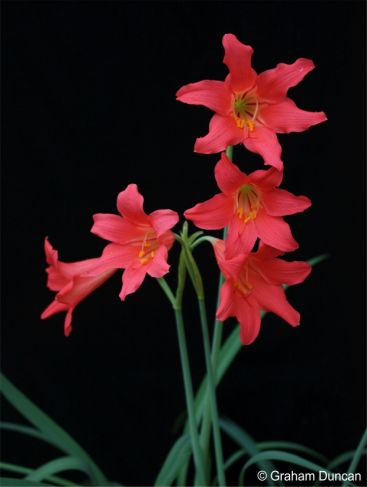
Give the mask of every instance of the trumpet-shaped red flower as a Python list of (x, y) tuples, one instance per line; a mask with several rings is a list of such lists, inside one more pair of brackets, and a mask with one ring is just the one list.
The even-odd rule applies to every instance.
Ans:
[(92, 272), (102, 272), (110, 268), (120, 268), (125, 269), (122, 279), (123, 283), (120, 297), (123, 301), (127, 295), (134, 292), (139, 288), (147, 274), (158, 279), (168, 272), (170, 267), (167, 262), (168, 250), (172, 247), (174, 240), (174, 234), (169, 230), (178, 222), (178, 214), (170, 209), (157, 210), (147, 215), (143, 208), (143, 198), (135, 184), (131, 184), (117, 196), (117, 208), (121, 215), (109, 214), (94, 214), (94, 224), (91, 231), (101, 237), (111, 242), (105, 249), (98, 265)]
[(205, 80), (183, 86), (176, 94), (178, 100), (190, 104), (206, 106), (215, 112), (210, 122), (208, 135), (196, 140), (194, 151), (201, 153), (214, 153), (224, 151), (227, 146), (243, 143), (248, 150), (260, 154), (266, 164), (282, 169), (281, 148), (275, 133), (301, 132), (316, 124), (325, 121), (327, 116), (322, 112), (310, 112), (299, 109), (292, 100), (287, 97), (288, 89), (297, 85), (314, 67), (312, 60), (300, 58), (292, 64), (280, 63), (274, 68), (257, 75), (251, 66), (252, 48), (242, 43), (232, 34), (224, 34), (223, 41), (225, 55), (223, 61), (229, 69), (229, 74), (224, 81)]
[(225, 281), (220, 291), (220, 303), (216, 315), (221, 322), (230, 317), (236, 317), (240, 324), (240, 335), (242, 343), (247, 345), (253, 342), (259, 334), (261, 320), (260, 313), (261, 309), (275, 313), (291, 325), (295, 326), (299, 325), (300, 314), (288, 303), (282, 284), (291, 285), (301, 283), (310, 274), (311, 266), (305, 262), (296, 261), (292, 262), (287, 262), (277, 258), (281, 253), (277, 250), (261, 243), (257, 252), (249, 254), (240, 254), (230, 259), (226, 258), (224, 241), (213, 239), (216, 258), (219, 266), (225, 278)]
[(90, 275), (88, 273), (95, 269), (100, 259), (96, 258), (70, 263), (59, 262), (57, 250), (53, 249), (47, 238), (45, 240), (45, 249), (46, 259), (49, 266), (46, 270), (48, 277), (47, 287), (53, 291), (57, 291), (54, 301), (48, 306), (42, 314), (40, 318), (45, 319), (57, 313), (66, 311), (66, 315), (64, 323), (64, 330), (65, 336), (69, 335), (72, 329), (72, 314), (75, 308), (81, 301), (112, 276), (115, 271), (114, 269), (106, 269), (101, 272)]
[(258, 170), (248, 175), (238, 169), (223, 152), (220, 160), (215, 166), (215, 177), (218, 185), (222, 192), (207, 201), (198, 204), (184, 213), (186, 218), (193, 221), (197, 227), (209, 230), (214, 229), (220, 229), (229, 226), (226, 241), (226, 247), (229, 258), (239, 252), (251, 252), (258, 236), (266, 244), (282, 251), (293, 251), (299, 246), (292, 236), (289, 225), (280, 217), (300, 212), (311, 206), (311, 202), (306, 196), (297, 196), (277, 187), (282, 181), (283, 173), (272, 168), (265, 170)]

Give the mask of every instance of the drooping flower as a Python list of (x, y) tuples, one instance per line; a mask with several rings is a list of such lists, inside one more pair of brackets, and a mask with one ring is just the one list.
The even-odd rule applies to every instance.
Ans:
[(112, 276), (116, 269), (105, 269), (101, 272), (96, 272), (92, 275), (88, 273), (94, 271), (100, 259), (96, 258), (70, 263), (59, 261), (57, 250), (53, 249), (47, 238), (45, 240), (45, 249), (46, 259), (49, 266), (46, 270), (48, 277), (47, 285), (50, 290), (58, 292), (53, 301), (42, 313), (41, 318), (45, 319), (59, 312), (66, 312), (64, 324), (64, 331), (66, 337), (71, 333), (72, 314), (75, 308), (79, 303)]
[(210, 230), (228, 227), (226, 246), (229, 258), (239, 252), (251, 252), (258, 236), (266, 244), (285, 252), (295, 250), (298, 246), (291, 233), (289, 226), (281, 217), (303, 211), (311, 205), (311, 201), (305, 196), (296, 196), (282, 189), (277, 188), (282, 181), (283, 173), (272, 168), (265, 170), (258, 170), (248, 175), (241, 171), (223, 152), (220, 160), (215, 167), (215, 176), (218, 186), (223, 191), (207, 201), (198, 204), (184, 213), (186, 218), (193, 221), (199, 228)]
[(223, 41), (225, 55), (223, 61), (229, 69), (229, 74), (224, 81), (206, 80), (186, 85), (179, 89), (176, 95), (178, 100), (190, 104), (206, 106), (215, 112), (210, 122), (208, 135), (196, 140), (194, 151), (201, 153), (214, 153), (223, 151), (228, 146), (243, 143), (248, 150), (260, 154), (266, 164), (282, 169), (281, 148), (275, 133), (302, 132), (311, 126), (326, 121), (324, 112), (310, 112), (299, 109), (293, 101), (287, 97), (288, 89), (298, 84), (314, 67), (314, 63), (309, 59), (299, 58), (292, 64), (279, 63), (275, 68), (265, 71), (258, 75), (251, 66), (252, 48), (242, 43), (232, 34), (224, 34)]
[(259, 334), (261, 319), (259, 311), (263, 310), (275, 313), (291, 325), (295, 326), (299, 325), (300, 315), (288, 302), (282, 285), (286, 284), (291, 285), (301, 283), (310, 274), (311, 266), (305, 262), (296, 261), (287, 262), (276, 257), (282, 254), (277, 250), (261, 243), (257, 252), (248, 254), (242, 253), (230, 259), (226, 258), (224, 241), (213, 239), (214, 250), (218, 264), (226, 280), (220, 289), (220, 302), (216, 316), (221, 322), (230, 317), (236, 317), (240, 324), (240, 335), (242, 343), (247, 345), (253, 342)]
[(165, 275), (169, 270), (169, 264), (167, 263), (168, 251), (172, 246), (174, 241), (174, 234), (170, 230), (177, 222), (179, 218), (177, 213), (169, 209), (157, 210), (147, 215), (143, 208), (143, 198), (135, 184), (131, 184), (117, 196), (117, 208), (121, 215), (109, 214), (94, 214), (94, 224), (91, 231), (102, 238), (112, 242), (106, 246), (98, 266), (93, 272), (100, 272), (112, 268), (120, 268), (125, 269), (122, 279), (123, 285), (119, 296), (123, 301), (128, 294), (133, 293), (139, 288), (147, 274), (155, 278), (159, 278)]

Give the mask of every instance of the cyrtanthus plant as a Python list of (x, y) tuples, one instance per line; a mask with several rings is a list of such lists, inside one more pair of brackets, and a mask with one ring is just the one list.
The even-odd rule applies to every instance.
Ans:
[[(258, 444), (241, 428), (229, 420), (220, 419), (216, 397), (216, 387), (243, 345), (250, 346), (259, 335), (261, 320), (265, 313), (272, 311), (292, 326), (299, 325), (300, 315), (288, 301), (285, 292), (287, 286), (302, 283), (310, 273), (312, 267), (326, 257), (320, 256), (307, 262), (285, 260), (280, 256), (299, 247), (283, 217), (305, 211), (312, 203), (306, 196), (296, 196), (281, 187), (284, 165), (276, 133), (301, 132), (327, 119), (323, 112), (309, 112), (299, 109), (287, 95), (288, 89), (298, 84), (315, 66), (311, 60), (300, 58), (292, 64), (281, 64), (258, 75), (251, 66), (252, 47), (241, 43), (232, 33), (223, 36), (224, 60), (229, 72), (224, 81), (205, 80), (183, 86), (177, 93), (177, 99), (185, 103), (205, 106), (215, 112), (209, 124), (209, 133), (195, 141), (195, 151), (206, 154), (220, 152), (213, 172), (220, 192), (207, 201), (198, 203), (184, 212), (185, 219), (179, 232), (172, 231), (181, 218), (174, 210), (162, 209), (146, 214), (143, 206), (144, 200), (135, 183), (128, 184), (117, 196), (117, 214), (97, 213), (94, 217), (92, 232), (108, 242), (100, 256), (70, 263), (60, 261), (57, 252), (45, 238), (45, 248), (49, 289), (56, 293), (54, 299), (41, 315), (43, 319), (65, 311), (64, 332), (68, 337), (72, 330), (72, 315), (76, 306), (116, 272), (122, 269), (121, 301), (138, 290), (147, 274), (158, 282), (173, 309), (176, 325), (186, 402), (187, 419), (182, 432), (170, 451), (155, 480), (155, 485), (226, 485), (226, 470), (236, 462), (244, 464), (239, 470), (239, 484), (245, 485), (247, 468), (256, 463), (261, 470), (260, 480), (272, 485), (281, 483), (282, 479), (273, 477), (271, 472), (276, 470), (272, 462), (285, 462), (307, 471), (335, 473), (339, 465), (351, 462), (341, 481), (347, 484), (356, 479), (354, 473), (365, 448), (366, 433), (356, 450), (345, 454), (330, 462), (319, 453), (299, 444), (278, 441)], [(3, 477), (4, 485), (78, 485), (69, 480), (64, 472), (71, 470), (82, 471), (86, 478), (80, 485), (113, 485), (75, 441), (3, 378), (1, 391), (35, 428), (4, 422), (2, 428), (33, 436), (57, 447), (67, 455), (34, 469), (3, 463), (1, 469), (16, 474), (17, 478)], [(187, 279), (191, 280), (197, 297), (207, 375), (197, 391), (193, 389), (182, 308)], [(219, 271), (219, 288), (215, 323), (212, 331), (208, 326), (203, 277), (194, 255), (195, 247), (208, 242), (214, 253)], [(260, 168), (250, 173), (246, 172), (240, 147), (235, 156), (241, 168), (233, 163), (233, 146), (240, 145), (259, 155)], [(225, 459), (222, 447), (222, 432), (235, 440), (240, 448)], [(234, 316), (239, 322), (226, 340), (222, 340), (223, 321)], [(177, 270), (169, 264), (169, 251), (176, 242), (181, 247)], [(176, 276), (176, 290), (164, 279), (169, 272)], [(223, 229), (223, 240), (202, 231)], [(189, 235), (188, 219), (201, 230)], [(263, 170), (262, 163), (272, 167)]]

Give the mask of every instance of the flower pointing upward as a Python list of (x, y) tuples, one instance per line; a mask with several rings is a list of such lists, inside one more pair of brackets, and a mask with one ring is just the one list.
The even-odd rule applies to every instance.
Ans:
[(207, 201), (198, 204), (184, 213), (186, 218), (193, 221), (196, 226), (205, 229), (220, 229), (228, 226), (228, 231), (226, 239), (226, 247), (228, 256), (232, 256), (239, 252), (250, 252), (258, 237), (266, 244), (285, 252), (295, 250), (298, 246), (291, 233), (289, 226), (281, 217), (303, 211), (311, 205), (311, 201), (305, 196), (297, 196), (277, 187), (282, 181), (283, 173), (272, 168), (265, 170), (258, 170), (248, 175), (241, 171), (223, 152), (220, 160), (215, 167), (215, 177), (218, 185), (222, 192)]
[(206, 80), (186, 85), (179, 89), (176, 95), (178, 100), (189, 104), (205, 106), (215, 112), (210, 122), (208, 135), (196, 140), (194, 151), (201, 153), (214, 153), (223, 151), (228, 146), (243, 143), (248, 150), (259, 154), (263, 157), (265, 164), (273, 166), (280, 170), (284, 167), (281, 158), (281, 148), (275, 133), (303, 132), (313, 125), (326, 121), (325, 112), (310, 112), (299, 109), (293, 101), (287, 97), (288, 89), (298, 84), (315, 66), (310, 59), (299, 58), (292, 64), (279, 63), (276, 67), (258, 75), (251, 66), (252, 48), (242, 43), (232, 34), (225, 34), (222, 39), (225, 52), (224, 61), (229, 70), (229, 74), (224, 81)]
[(122, 280), (123, 284), (120, 297), (123, 301), (128, 294), (133, 293), (139, 288), (147, 274), (155, 278), (160, 278), (169, 271), (169, 264), (167, 263), (168, 251), (172, 246), (174, 241), (174, 234), (169, 230), (178, 222), (178, 214), (170, 209), (157, 210), (148, 215), (143, 210), (143, 197), (138, 191), (137, 184), (131, 184), (117, 196), (117, 207), (121, 216), (113, 214), (94, 214), (94, 224), (91, 231), (101, 237), (112, 242), (106, 246), (98, 266), (92, 272), (100, 272), (111, 268), (120, 268), (125, 269)]

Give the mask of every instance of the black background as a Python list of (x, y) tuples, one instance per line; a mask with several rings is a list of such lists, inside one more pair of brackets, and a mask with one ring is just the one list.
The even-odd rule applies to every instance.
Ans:
[[(168, 207), (181, 212), (217, 192), (212, 170), (219, 156), (192, 153), (195, 138), (206, 134), (211, 113), (203, 107), (192, 107), (175, 102), (175, 93), (181, 85), (203, 79), (224, 79), (222, 35), (229, 31), (254, 48), (253, 64), (257, 72), (302, 57), (312, 58), (317, 66), (299, 86), (290, 90), (290, 95), (303, 109), (324, 110), (330, 120), (303, 133), (280, 136), (285, 166), (284, 189), (311, 197), (312, 209), (288, 219), (301, 248), (288, 258), (306, 259), (324, 252), (331, 254), (329, 260), (319, 265), (305, 283), (288, 291), (289, 299), (302, 315), (301, 326), (294, 330), (275, 316), (266, 316), (257, 342), (243, 349), (218, 390), (220, 411), (243, 426), (258, 441), (279, 439), (303, 443), (331, 457), (356, 446), (364, 427), (364, 385), (365, 153), (364, 148), (365, 118), (365, 10), (363, 2), (146, 2), (3, 2), (3, 93), (2, 278), (3, 291), (2, 368), (10, 379), (69, 432), (88, 450), (109, 476), (128, 485), (151, 484), (174, 438), (173, 423), (185, 406), (174, 324), (168, 304), (154, 280), (147, 278), (140, 290), (123, 303), (119, 302), (120, 273), (80, 304), (74, 313), (73, 332), (67, 340), (63, 335), (63, 314), (41, 321), (38, 317), (54, 296), (46, 287), (43, 239), (47, 234), (65, 262), (98, 256), (105, 243), (89, 232), (94, 212), (114, 212), (117, 193), (135, 181), (145, 197), (147, 212)], [(186, 298), (186, 324), (195, 385), (200, 381), (204, 368), (195, 300)], [(42, 463), (49, 454), (7, 434), (3, 436), (4, 460), (33, 466)], [(196, 252), (207, 283), (208, 308), (213, 319), (217, 272), (211, 251), (205, 245)], [(240, 147), (235, 149), (235, 160), (245, 172), (262, 167), (261, 158)], [(4, 419), (16, 419), (16, 415), (4, 405)], [(235, 449), (230, 441), (225, 443), (226, 456)], [(178, 252), (174, 249), (169, 259), (174, 265)], [(226, 331), (232, 330), (234, 322), (227, 322)]]

